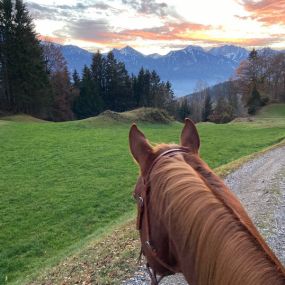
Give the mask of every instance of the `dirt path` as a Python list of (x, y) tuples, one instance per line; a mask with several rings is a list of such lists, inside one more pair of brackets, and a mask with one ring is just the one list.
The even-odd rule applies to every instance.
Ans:
[[(239, 198), (257, 227), (271, 248), (275, 253), (283, 264), (285, 264), (285, 175), (285, 146), (272, 150), (257, 158), (251, 161), (246, 163), (238, 169), (226, 177), (225, 182), (230, 188)], [(149, 279), (143, 268), (140, 268), (137, 274), (132, 278), (122, 283), (122, 285), (146, 285), (150, 284)], [(182, 275), (177, 275), (170, 277), (164, 279), (161, 285), (188, 285)]]

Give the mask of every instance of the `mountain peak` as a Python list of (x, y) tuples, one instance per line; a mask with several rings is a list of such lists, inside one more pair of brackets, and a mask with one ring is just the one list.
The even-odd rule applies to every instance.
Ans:
[(204, 49), (202, 47), (195, 45), (190, 45), (183, 49), (183, 50), (188, 52), (191, 51), (199, 51), (204, 52)]
[(155, 59), (157, 59), (163, 57), (163, 56), (157, 53), (152, 53), (154, 54), (149, 54), (148, 57)]
[(211, 48), (209, 51), (209, 53), (215, 56), (223, 56), (237, 63), (238, 63), (247, 58), (248, 57), (249, 51), (242, 47), (233, 45), (223, 45), (223, 46)]
[(118, 51), (120, 52), (120, 53), (124, 55), (128, 55), (132, 54), (139, 55), (144, 55), (138, 51), (130, 46), (128, 45)]

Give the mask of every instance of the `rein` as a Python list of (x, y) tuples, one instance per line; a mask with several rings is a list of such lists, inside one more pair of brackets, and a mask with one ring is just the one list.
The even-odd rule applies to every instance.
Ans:
[[(134, 197), (137, 201), (138, 206), (137, 229), (140, 233), (145, 232), (146, 236), (146, 241), (144, 242), (145, 248), (151, 256), (154, 261), (164, 268), (169, 271), (169, 275), (177, 273), (176, 269), (169, 265), (160, 258), (156, 250), (151, 243), (150, 220), (148, 206), (149, 195), (151, 190), (150, 184), (150, 180), (149, 180), (151, 172), (156, 164), (161, 158), (166, 156), (171, 157), (179, 153), (187, 153), (190, 151), (186, 148), (176, 148), (165, 151), (158, 156), (152, 163), (146, 175), (143, 179), (143, 185), (142, 190)], [(159, 283), (166, 275), (162, 276), (157, 280), (157, 275), (155, 270), (150, 267), (149, 262), (146, 265), (147, 270), (152, 282), (152, 285), (158, 285)], [(145, 255), (142, 244), (141, 253)], [(144, 217), (144, 221), (145, 219), (144, 228), (142, 221)]]

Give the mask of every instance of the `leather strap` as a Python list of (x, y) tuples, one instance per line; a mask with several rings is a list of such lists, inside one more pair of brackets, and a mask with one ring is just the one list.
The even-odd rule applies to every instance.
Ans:
[[(148, 250), (153, 259), (163, 267), (173, 274), (177, 272), (177, 270), (162, 260), (158, 255), (156, 249), (152, 246), (151, 242), (150, 223), (150, 219), (148, 209), (148, 196), (151, 190), (150, 183), (150, 176), (151, 172), (158, 161), (163, 157), (168, 156), (170, 157), (175, 155), (178, 153), (188, 153), (189, 149), (181, 147), (182, 148), (177, 148), (168, 150), (161, 153), (152, 163), (143, 181), (143, 188), (139, 194), (139, 195), (135, 197), (137, 201), (138, 205), (138, 209), (137, 228), (141, 233), (145, 230), (146, 238), (145, 245), (142, 249), (144, 248)], [(150, 267), (147, 263), (148, 272), (152, 280), (152, 284), (157, 285), (162, 278), (159, 280), (157, 280), (155, 270), (150, 271)], [(143, 227), (142, 221), (144, 216), (145, 220), (145, 227)]]

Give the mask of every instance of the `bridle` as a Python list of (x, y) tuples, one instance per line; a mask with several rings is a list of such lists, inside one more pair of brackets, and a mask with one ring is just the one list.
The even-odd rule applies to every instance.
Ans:
[[(144, 241), (144, 247), (142, 243), (140, 258), (142, 254), (146, 255), (145, 249), (152, 258), (154, 260), (168, 272), (164, 275), (157, 279), (157, 274), (155, 270), (151, 268), (148, 262), (146, 263), (146, 267), (151, 279), (153, 285), (158, 285), (159, 283), (165, 276), (174, 274), (178, 272), (176, 268), (168, 264), (159, 257), (157, 251), (153, 246), (151, 242), (150, 221), (148, 205), (150, 190), (151, 192), (150, 179), (150, 175), (154, 167), (159, 160), (163, 157), (171, 157), (179, 153), (190, 153), (188, 148), (181, 147), (164, 151), (159, 155), (155, 158), (147, 172), (145, 176), (141, 178), (143, 183), (138, 192), (136, 188), (134, 196), (137, 202), (138, 206), (137, 228), (140, 232), (140, 236), (144, 232), (146, 237), (146, 241)], [(145, 223), (142, 223), (144, 217)]]

